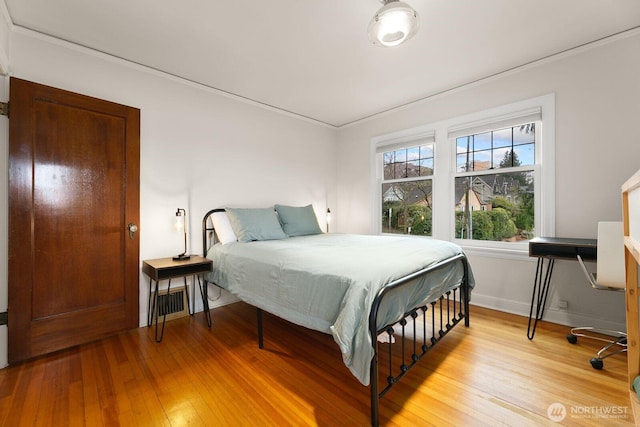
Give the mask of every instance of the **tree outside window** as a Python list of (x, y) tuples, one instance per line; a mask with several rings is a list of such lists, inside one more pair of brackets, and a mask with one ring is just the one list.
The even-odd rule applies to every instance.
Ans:
[(533, 168), (535, 164), (535, 122), (523, 125), (456, 138), (456, 164), (458, 175), (455, 179), (455, 237), (461, 239), (503, 241), (517, 241), (529, 239), (534, 236), (535, 215), (534, 210), (534, 186), (535, 176)]
[(388, 151), (383, 153), (383, 159), (382, 204), (382, 225), (382, 232), (389, 233), (432, 236), (432, 181), (434, 160), (433, 149), (433, 144), (423, 144), (421, 145)]

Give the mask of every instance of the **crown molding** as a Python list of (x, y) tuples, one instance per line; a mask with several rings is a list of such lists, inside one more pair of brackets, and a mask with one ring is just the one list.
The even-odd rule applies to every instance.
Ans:
[(371, 115), (336, 127), (341, 129), (357, 125), (395, 113), (422, 104), (459, 92), (463, 91), (509, 76), (556, 61), (627, 38), (640, 35), (640, 25), (629, 29), (566, 49), (493, 74), (460, 85), (383, 111)]
[(74, 51), (91, 56), (132, 69), (168, 79), (169, 80), (212, 93), (244, 103), (290, 117), (298, 119), (320, 126), (327, 128), (336, 129), (337, 126), (324, 122), (261, 102), (192, 80), (152, 67), (79, 44), (17, 25), (12, 25), (12, 33), (21, 34), (30, 37)]

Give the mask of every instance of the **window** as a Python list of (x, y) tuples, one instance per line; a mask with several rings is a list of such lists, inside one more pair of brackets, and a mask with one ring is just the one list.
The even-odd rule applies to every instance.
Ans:
[(381, 192), (382, 201), (381, 230), (386, 233), (415, 234), (431, 236), (432, 226), (432, 214), (431, 210), (432, 198), (432, 180), (434, 168), (434, 151), (433, 142), (390, 150), (382, 152), (382, 162), (383, 176)]
[(534, 236), (535, 218), (535, 203), (534, 199), (535, 187), (535, 148), (536, 144), (535, 121), (519, 125), (455, 138), (456, 150), (456, 166), (454, 206), (455, 214), (455, 238), (462, 239), (500, 241), (510, 241), (527, 240)]
[(374, 232), (420, 235), (457, 242), (467, 249), (482, 248), (483, 254), (504, 252), (524, 254), (528, 249), (527, 240), (535, 236), (554, 236), (555, 200), (554, 173), (555, 98), (552, 94), (373, 138), (371, 167), (376, 171), (372, 180), (372, 194), (377, 201), (372, 211), (372, 226)]

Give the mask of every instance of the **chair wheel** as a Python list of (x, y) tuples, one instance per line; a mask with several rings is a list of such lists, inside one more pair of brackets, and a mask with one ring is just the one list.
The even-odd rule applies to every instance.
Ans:
[(597, 370), (601, 370), (603, 367), (603, 361), (600, 359), (595, 358), (591, 358), (590, 361), (591, 364), (593, 368)]
[(570, 334), (566, 336), (567, 341), (572, 344), (576, 344), (578, 340), (577, 336), (573, 335), (574, 334)]

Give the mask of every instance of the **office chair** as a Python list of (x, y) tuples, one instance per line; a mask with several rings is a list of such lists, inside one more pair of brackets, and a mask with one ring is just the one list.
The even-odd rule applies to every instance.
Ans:
[[(579, 263), (589, 282), (594, 289), (601, 290), (625, 291), (624, 249), (623, 222), (598, 222), (596, 274), (590, 273), (587, 269), (581, 257), (577, 255)], [(602, 341), (606, 343), (590, 361), (593, 368), (598, 370), (603, 368), (603, 359), (627, 351), (627, 332), (616, 331), (592, 327), (577, 327), (571, 329), (570, 334), (566, 336), (568, 341), (573, 344), (577, 343), (577, 338), (582, 337)]]

